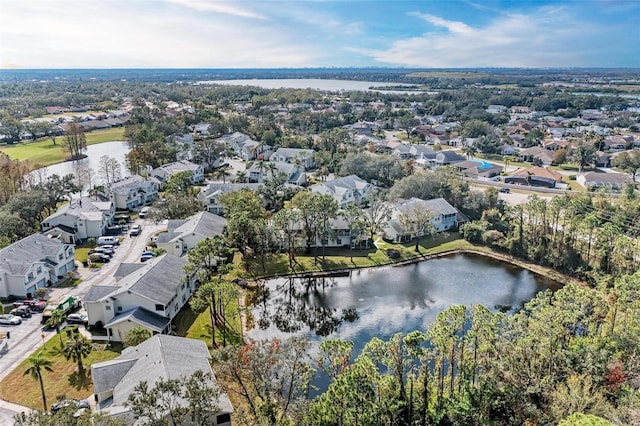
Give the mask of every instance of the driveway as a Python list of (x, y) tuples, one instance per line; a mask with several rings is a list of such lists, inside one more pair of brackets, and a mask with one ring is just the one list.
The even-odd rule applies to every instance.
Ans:
[[(135, 237), (126, 236), (116, 250), (111, 262), (98, 269), (83, 268), (80, 264), (79, 273), (83, 281), (75, 288), (54, 288), (50, 293), (51, 299), (70, 295), (82, 298), (93, 284), (108, 285), (115, 285), (113, 274), (120, 263), (140, 263), (140, 254), (144, 251), (151, 236), (156, 233), (166, 229), (166, 222), (156, 224), (147, 219), (138, 219), (135, 223), (141, 224), (142, 228), (141, 234)], [(0, 326), (0, 333), (10, 332), (11, 338), (7, 340), (8, 350), (0, 353), (0, 381), (4, 378), (24, 360), (37, 350), (42, 344), (44, 340), (49, 340), (56, 335), (55, 330), (41, 331), (41, 314), (37, 313), (28, 319), (24, 319), (22, 324), (15, 326)], [(1, 411), (0, 416), (0, 425), (11, 424), (3, 421), (5, 415), (9, 415), (9, 412)], [(0, 401), (0, 410), (6, 410), (5, 401)], [(15, 412), (9, 416), (12, 418)]]

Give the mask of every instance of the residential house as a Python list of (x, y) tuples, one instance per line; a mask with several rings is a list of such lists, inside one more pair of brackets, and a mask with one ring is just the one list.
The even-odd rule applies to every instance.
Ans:
[(443, 166), (450, 165), (461, 162), (466, 160), (465, 157), (451, 150), (444, 150), (437, 153), (433, 161), (433, 165), (437, 167), (441, 167)]
[(294, 164), (279, 162), (268, 162), (258, 161), (253, 163), (247, 171), (249, 182), (254, 183), (263, 183), (270, 178), (273, 174), (282, 173), (287, 177), (287, 183), (298, 186), (303, 186), (307, 184), (307, 179), (304, 167), (299, 167)]
[(375, 186), (367, 182), (355, 175), (348, 176), (339, 178), (310, 186), (311, 192), (316, 194), (329, 195), (336, 201), (341, 208), (345, 208), (350, 205), (359, 205), (363, 199)]
[(489, 105), (486, 111), (491, 114), (500, 114), (505, 112), (509, 109), (506, 106), (502, 105)]
[(41, 224), (41, 229), (44, 233), (56, 227), (60, 227), (66, 231), (74, 231), (75, 235), (74, 240), (85, 240), (88, 238), (96, 238), (103, 236), (108, 226), (113, 224), (113, 219), (115, 212), (115, 204), (111, 201), (98, 201), (85, 196), (79, 199), (75, 199), (62, 206), (53, 214), (45, 219)]
[(480, 160), (469, 160), (456, 163), (452, 166), (457, 168), (462, 174), (473, 179), (484, 178), (491, 178), (499, 175), (503, 172), (503, 167), (499, 165)]
[(552, 151), (556, 151), (562, 149), (567, 149), (569, 145), (569, 142), (565, 140), (545, 140), (543, 141), (542, 142), (542, 147), (545, 149)]
[(593, 190), (603, 188), (618, 192), (631, 183), (631, 179), (629, 175), (618, 173), (587, 172), (577, 175), (576, 181), (586, 188)]
[(409, 148), (409, 152), (414, 159), (418, 160), (431, 161), (435, 160), (437, 152), (427, 145), (421, 144), (412, 144)]
[(612, 156), (610, 153), (606, 153), (601, 151), (597, 151), (595, 155), (594, 162), (595, 167), (611, 167), (611, 160)]
[(225, 231), (227, 220), (220, 216), (207, 212), (200, 212), (188, 218), (180, 220), (169, 220), (167, 226), (167, 232), (159, 234), (156, 242), (157, 246), (169, 253), (179, 257), (187, 253), (187, 251), (193, 248), (201, 241), (215, 235), (222, 235)]
[[(119, 356), (111, 360), (92, 364), (91, 373), (94, 390), (94, 397), (98, 410), (103, 414), (123, 421), (127, 424), (136, 424), (129, 402), (129, 397), (137, 386), (142, 382), (146, 382), (149, 388), (153, 388), (159, 381), (178, 379), (192, 376), (197, 371), (208, 373), (211, 377), (206, 384), (213, 387), (217, 387), (215, 376), (210, 363), (211, 355), (204, 341), (168, 335), (156, 335), (136, 346), (125, 348)], [(206, 424), (220, 426), (231, 426), (232, 405), (225, 392), (216, 397), (215, 405), (220, 409), (209, 420)], [(188, 418), (179, 419), (179, 424), (190, 424)], [(181, 404), (184, 400), (178, 399), (174, 403)]]
[(191, 172), (190, 180), (193, 185), (204, 181), (204, 167), (187, 160), (182, 160), (164, 165), (152, 170), (150, 174), (162, 182), (161, 189), (165, 185), (171, 176), (183, 172)]
[(134, 208), (151, 202), (157, 198), (159, 186), (155, 179), (144, 178), (138, 175), (134, 175), (109, 184), (107, 188), (107, 196), (114, 204), (116, 209), (126, 210), (130, 210)]
[(535, 166), (528, 168), (521, 168), (509, 176), (504, 177), (504, 182), (506, 183), (553, 188), (555, 188), (557, 183), (562, 182), (562, 174), (544, 167)]
[(241, 190), (242, 189), (248, 189), (254, 192), (256, 192), (264, 185), (259, 183), (219, 183), (215, 182), (210, 184), (199, 193), (198, 198), (204, 205), (208, 212), (218, 215), (224, 215), (223, 207), (219, 200), (220, 196), (227, 193)]
[(391, 217), (383, 228), (384, 234), (384, 238), (395, 243), (399, 243), (409, 241), (417, 237), (405, 230), (402, 220), (403, 215), (410, 215), (416, 209), (427, 210), (432, 214), (431, 223), (436, 232), (444, 232), (458, 227), (458, 210), (442, 198), (438, 198), (429, 200), (424, 200), (414, 197), (407, 200), (400, 201), (391, 205)]
[(506, 143), (502, 145), (500, 149), (500, 155), (513, 155), (518, 152), (516, 148), (513, 146)]
[(612, 136), (607, 136), (604, 140), (602, 144), (604, 151), (611, 150), (624, 150), (629, 143), (633, 141), (633, 137), (628, 135), (627, 136), (619, 135)]
[(274, 162), (280, 162), (299, 165), (307, 169), (311, 169), (315, 167), (314, 154), (315, 156), (315, 150), (311, 149), (283, 148), (279, 148), (269, 156), (269, 161)]
[(146, 262), (129, 274), (124, 276), (114, 285), (93, 285), (83, 299), (83, 305), (87, 313), (89, 325), (102, 324), (107, 331), (107, 338), (111, 341), (122, 342), (133, 327), (141, 327), (148, 330), (153, 334), (165, 334), (171, 331), (171, 322), (189, 299), (196, 286), (196, 277), (188, 277), (182, 268), (189, 262), (170, 254), (164, 254)]
[(245, 134), (238, 132), (232, 133), (234, 134), (225, 135), (218, 139), (218, 140), (226, 145), (230, 148), (240, 157), (245, 161), (249, 161), (257, 159), (264, 159), (268, 158), (271, 152), (271, 146), (251, 139), (251, 137)]
[(535, 146), (521, 150), (518, 154), (518, 160), (522, 162), (538, 163), (547, 166), (553, 163), (555, 153), (551, 150), (539, 146)]
[(0, 249), (0, 297), (5, 298), (10, 296), (30, 298), (34, 297), (36, 289), (45, 287), (58, 281), (63, 278), (66, 272), (75, 270), (74, 245), (63, 243), (55, 238), (51, 238), (42, 234), (33, 234), (6, 247)]

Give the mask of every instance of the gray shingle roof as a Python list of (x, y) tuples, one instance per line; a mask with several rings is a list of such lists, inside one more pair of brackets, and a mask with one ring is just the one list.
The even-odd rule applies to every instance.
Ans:
[[(113, 389), (113, 406), (121, 406), (125, 404), (136, 385), (145, 380), (151, 388), (161, 379), (175, 379), (189, 376), (199, 370), (213, 374), (209, 363), (210, 355), (206, 345), (203, 341), (159, 334), (136, 346), (125, 349), (120, 356), (110, 361), (93, 364), (91, 369), (95, 392)], [(222, 412), (232, 413), (233, 409), (229, 400), (225, 394), (220, 395), (218, 402)]]
[(87, 197), (82, 197), (78, 200), (73, 200), (69, 203), (62, 206), (53, 214), (46, 219), (45, 222), (49, 219), (57, 217), (66, 214), (78, 217), (82, 216), (84, 217), (97, 218), (101, 217), (102, 213), (106, 211), (109, 211), (112, 203), (110, 201), (106, 202), (97, 201)]
[(36, 262), (43, 261), (48, 256), (55, 256), (65, 244), (56, 239), (50, 238), (41, 234), (33, 234), (0, 250), (0, 269), (12, 275), (23, 275)]
[(351, 175), (339, 178), (329, 181), (314, 185), (310, 187), (311, 191), (315, 193), (314, 188), (316, 189), (322, 186), (326, 188), (331, 192), (335, 194), (342, 194), (346, 188), (347, 189), (355, 190), (359, 191), (369, 185), (367, 182), (360, 178), (356, 175)]
[(143, 326), (159, 333), (163, 331), (170, 324), (170, 319), (159, 315), (144, 308), (140, 307), (137, 307), (121, 313), (113, 317), (104, 327), (111, 327), (124, 321), (132, 322)]
[(113, 292), (119, 287), (115, 286), (108, 286), (93, 285), (89, 289), (83, 298), (83, 302), (95, 302)]
[(118, 267), (114, 273), (114, 276), (117, 280), (134, 272), (143, 267), (145, 265), (138, 263), (121, 263)]
[(142, 267), (136, 271), (122, 278), (119, 282), (119, 286), (115, 287), (113, 292), (102, 297), (115, 296), (124, 292), (130, 291), (140, 295), (160, 304), (167, 305), (177, 293), (178, 289), (186, 278), (182, 267), (187, 264), (187, 261), (169, 254), (165, 254), (156, 258), (151, 259)]
[(216, 235), (222, 235), (227, 222), (226, 218), (204, 211), (196, 214), (190, 217), (178, 226), (172, 229), (169, 227), (178, 224), (176, 223), (167, 225), (170, 232), (164, 234), (160, 234), (156, 243), (164, 243), (183, 238), (188, 235), (198, 235), (207, 238)]

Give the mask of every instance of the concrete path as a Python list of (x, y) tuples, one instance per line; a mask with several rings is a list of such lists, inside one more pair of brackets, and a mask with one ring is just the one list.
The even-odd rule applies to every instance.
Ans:
[[(53, 288), (50, 292), (50, 298), (56, 298), (66, 296), (74, 296), (82, 299), (92, 285), (96, 284), (105, 285), (115, 285), (115, 279), (113, 275), (120, 263), (140, 263), (140, 255), (146, 248), (151, 236), (166, 229), (166, 222), (156, 224), (147, 219), (138, 219), (135, 223), (141, 224), (142, 228), (141, 234), (135, 237), (125, 236), (110, 262), (98, 269), (86, 268), (79, 263), (78, 272), (82, 281), (77, 287), (69, 288)], [(25, 319), (21, 325), (15, 326), (0, 326), (0, 333), (11, 332), (11, 338), (7, 340), (8, 349), (0, 354), (0, 381), (4, 378), (22, 362), (37, 350), (46, 341), (56, 336), (55, 330), (41, 331), (41, 314), (36, 313), (30, 319)], [(28, 408), (0, 400), (0, 425), (13, 425), (13, 416), (19, 412), (31, 410)]]

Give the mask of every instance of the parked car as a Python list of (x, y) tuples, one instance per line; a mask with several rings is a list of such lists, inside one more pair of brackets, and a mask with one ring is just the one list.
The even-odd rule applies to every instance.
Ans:
[(72, 324), (86, 324), (88, 319), (87, 315), (80, 313), (73, 313), (68, 315), (67, 315), (66, 319), (67, 323)]
[(102, 253), (92, 253), (94, 254), (90, 254), (88, 258), (93, 262), (109, 263), (111, 258), (107, 255)]
[(45, 301), (38, 301), (38, 302), (30, 307), (30, 308), (32, 311), (41, 312), (44, 310), (47, 304)]
[(110, 258), (112, 257), (112, 254), (105, 252), (99, 249), (92, 249), (87, 253), (91, 256), (92, 255), (101, 255), (106, 256)]
[(20, 300), (13, 302), (13, 307), (16, 308), (23, 306), (32, 306), (37, 303), (38, 303), (38, 300), (34, 299), (26, 299), (24, 300)]
[(499, 192), (504, 193), (510, 193), (510, 189), (508, 188), (501, 188), (500, 187)]
[(0, 315), (0, 324), (7, 325), (18, 325), (22, 323), (22, 319), (19, 317), (12, 314), (3, 314), (5, 315)]
[(136, 224), (132, 226), (130, 232), (130, 236), (136, 236), (140, 234), (141, 232), (141, 225), (137, 224)]
[(12, 315), (18, 316), (22, 318), (30, 318), (32, 315), (31, 311), (29, 307), (29, 306), (24, 305), (19, 307), (18, 307), (11, 310), (10, 313)]
[(99, 245), (117, 245), (120, 243), (118, 239), (116, 237), (112, 236), (103, 236), (98, 238), (97, 243)]
[(140, 218), (145, 218), (148, 213), (149, 213), (150, 209), (150, 207), (144, 207), (140, 210), (139, 215)]
[(152, 251), (143, 251), (141, 254), (141, 256), (148, 256), (155, 257), (156, 255), (156, 253)]
[(78, 409), (86, 409), (90, 408), (89, 402), (85, 400), (66, 399), (68, 400), (62, 400), (52, 405), (51, 410), (54, 413), (66, 407), (71, 406)]

